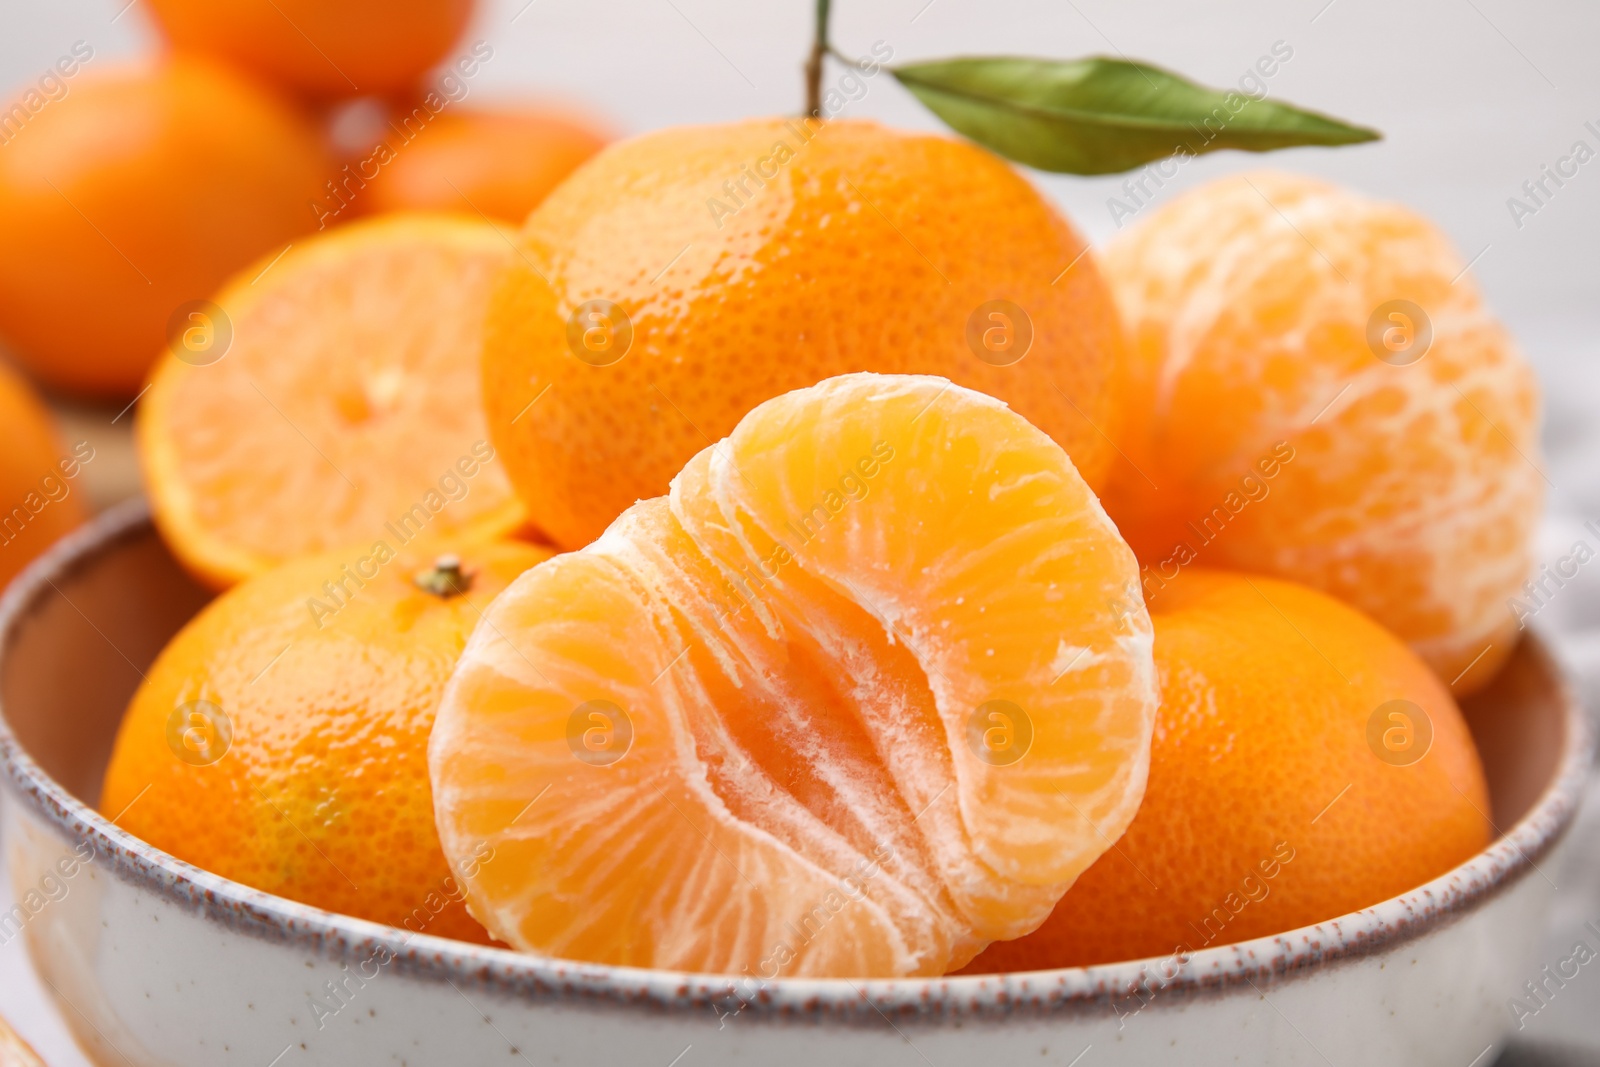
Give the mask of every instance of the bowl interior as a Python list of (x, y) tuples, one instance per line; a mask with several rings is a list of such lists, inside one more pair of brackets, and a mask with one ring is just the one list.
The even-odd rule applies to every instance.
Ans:
[(36, 585), (15, 626), (0, 641), (0, 708), (23, 749), (54, 779), (87, 805), (96, 803), (122, 713), (147, 670), (167, 641), (213, 597), (180, 568), (149, 523), (133, 523), (105, 544), (55, 573), (34, 570), (48, 579)]
[[(141, 679), (167, 640), (214, 595), (183, 572), (136, 505), (118, 520), (108, 515), (63, 545), (11, 591), (21, 597), (10, 633), (0, 634), (0, 707), (17, 740), (42, 769), (83, 802), (94, 805), (121, 715)], [(1524, 641), (1494, 684), (1462, 704), (1487, 774), (1497, 837), (1510, 829), (1550, 785), (1562, 756), (1568, 719), (1560, 675), (1537, 640)]]

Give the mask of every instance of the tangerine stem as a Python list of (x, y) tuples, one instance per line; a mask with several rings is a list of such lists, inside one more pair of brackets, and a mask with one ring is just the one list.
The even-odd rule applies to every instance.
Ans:
[(825, 58), (831, 50), (828, 34), (831, 0), (817, 0), (814, 41), (805, 67), (806, 87), (806, 116), (820, 117), (821, 101), (821, 82)]
[(422, 590), (442, 599), (466, 593), (471, 587), (473, 575), (464, 570), (460, 558), (453, 554), (444, 554), (437, 557), (432, 567), (417, 573), (414, 577), (414, 584)]

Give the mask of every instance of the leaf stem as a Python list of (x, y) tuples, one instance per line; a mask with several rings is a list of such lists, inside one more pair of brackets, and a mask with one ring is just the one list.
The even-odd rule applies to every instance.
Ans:
[(805, 67), (806, 105), (805, 115), (812, 117), (820, 117), (821, 103), (821, 83), (825, 58), (831, 51), (828, 34), (831, 0), (817, 0), (814, 40)]

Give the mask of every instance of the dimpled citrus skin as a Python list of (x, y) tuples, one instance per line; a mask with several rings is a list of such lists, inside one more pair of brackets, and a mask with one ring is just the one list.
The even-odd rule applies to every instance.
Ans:
[(317, 134), (304, 117), (259, 86), (220, 66), (187, 56), (160, 63), (99, 68), (98, 58), (70, 79), (68, 95), (45, 104), (0, 151), (0, 335), (31, 372), (51, 387), (94, 396), (133, 398), (165, 342), (169, 319), (182, 303), (210, 296), (227, 277), (263, 254), (275, 254), (315, 225), (308, 202), (331, 169)]
[[(1061, 449), (998, 401), (933, 377), (848, 374), (757, 406), (725, 441), (694, 456), (664, 496), (634, 505), (597, 542), (531, 570), (498, 599), (464, 654), (441, 706), (429, 753), (441, 841), (468, 889), (470, 908), (498, 938), (531, 952), (599, 962), (770, 977), (936, 975), (969, 959), (989, 941), (1030, 931), (1133, 816), (1142, 792), (1155, 697), (1148, 618), (1137, 595), (1134, 559)], [(632, 736), (605, 765), (578, 758), (597, 729), (605, 757), (625, 715)], [(472, 877), (460, 868), (485, 841), (497, 856)], [(595, 700), (617, 708), (610, 721), (593, 719)]]
[[(1105, 504), (1146, 565), (1171, 574), (1176, 546), (1186, 542), (1206, 565), (1262, 570), (1312, 585), (1361, 608), (1402, 637), (1463, 694), (1486, 684), (1513, 648), (1517, 623), (1507, 604), (1528, 576), (1543, 490), (1537, 439), (1538, 398), (1534, 376), (1505, 330), (1487, 312), (1464, 262), (1439, 230), (1402, 206), (1377, 202), (1305, 177), (1266, 172), (1217, 181), (1182, 196), (1111, 240), (1104, 266), (1123, 310), (1133, 348), (1127, 429), (1121, 443), (1133, 465), (1117, 468)], [(1415, 302), (1431, 320), (1434, 339), (1421, 360), (1402, 367), (1381, 361), (1367, 343), (1367, 323), (1377, 307), (1396, 298)], [(1282, 442), (1294, 455), (1275, 477), (1262, 480), (1256, 466)], [(1240, 480), (1254, 472), (1269, 495), (1245, 505)], [(1195, 530), (1224, 508), (1207, 533), (1226, 527), (1207, 545)]]
[[(1112, 459), (1119, 375), (1123, 346), (1113, 304), (1080, 235), (1025, 180), (998, 158), (964, 141), (888, 130), (870, 122), (837, 120), (809, 133), (795, 120), (764, 119), (724, 125), (666, 129), (611, 146), (573, 174), (531, 216), (489, 313), (483, 364), (491, 432), (537, 525), (564, 547), (581, 547), (637, 499), (661, 494), (682, 465), (764, 399), (849, 371), (937, 374), (1002, 399), (1063, 446), (1091, 487), (1099, 487)], [(1033, 343), (1021, 361), (1002, 368), (980, 360), (966, 341), (969, 317), (985, 302), (1002, 299), (1023, 307), (1032, 324)], [(615, 364), (597, 367), (574, 356), (567, 321), (582, 304), (597, 299), (612, 301), (632, 320), (632, 348)], [(760, 169), (772, 176), (759, 188), (749, 176)]]
[(137, 442), (157, 525), (178, 558), (203, 581), (220, 589), (292, 557), (378, 537), (393, 523), (402, 534), (490, 539), (519, 529), (524, 514), (487, 438), (476, 370), (483, 310), (493, 278), (510, 253), (504, 233), (478, 219), (404, 212), (351, 224), (306, 240), (279, 258), (247, 268), (216, 296), (212, 338), (233, 338), (221, 358), (202, 350), (199, 365), (169, 351), (159, 363), (136, 417)]
[[(514, 543), (402, 545), (390, 538), (387, 563), (367, 545), (299, 559), (229, 590), (189, 623), (164, 649), (132, 700), (119, 730), (99, 803), (100, 810), (152, 845), (208, 871), (302, 903), (430, 934), (486, 941), (483, 929), (467, 914), (438, 845), (426, 765), (426, 747), (440, 693), (467, 638), (494, 596), (521, 572), (549, 557), (543, 549)], [(169, 727), (175, 709), (200, 699), (221, 708), (232, 728), (231, 744), (217, 761), (200, 767), (179, 759)], [(458, 551), (471, 583), (465, 595), (443, 598), (416, 587), (413, 576), (444, 551)], [(325, 582), (341, 584), (350, 595), (331, 596)]]
[(606, 138), (590, 125), (558, 113), (529, 105), (521, 107), (476, 108), (452, 107), (435, 115), (422, 135), (395, 155), (371, 184), (364, 207), (374, 211), (428, 210), (487, 216), (520, 225), (528, 215), (570, 172), (605, 146)]
[(0, 588), (4, 587), (22, 568), (59, 538), (84, 520), (80, 483), (63, 475), (79, 472), (84, 455), (92, 459), (93, 451), (65, 451), (57, 435), (53, 418), (26, 381), (0, 362)]
[[(1084, 965), (1197, 951), (1314, 924), (1372, 905), (1425, 883), (1471, 857), (1489, 842), (1487, 789), (1472, 738), (1448, 689), (1408, 648), (1370, 619), (1319, 592), (1273, 578), (1194, 569), (1150, 600), (1161, 694), (1147, 789), (1139, 813), (1118, 843), (1078, 880), (1038, 932), (990, 948), (966, 969), (970, 973)], [(1380, 704), (1404, 699), (1421, 708), (1432, 725), (1432, 745), (1420, 760), (1405, 767), (1378, 758), (1368, 740), (1368, 720)]]
[(177, 47), (217, 56), (287, 88), (315, 96), (349, 96), (407, 90), (442, 59), (464, 31), (475, 7), (473, 0), (159, 0), (150, 0), (149, 7), (161, 29)]

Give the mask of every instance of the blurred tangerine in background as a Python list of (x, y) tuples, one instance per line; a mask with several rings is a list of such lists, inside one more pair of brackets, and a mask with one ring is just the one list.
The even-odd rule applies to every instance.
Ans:
[(444, 57), (468, 24), (476, 5), (471, 0), (191, 0), (150, 0), (149, 9), (175, 48), (217, 56), (295, 92), (320, 98), (409, 90)]
[(518, 224), (562, 181), (610, 140), (604, 126), (579, 110), (532, 98), (467, 105), (474, 79), (493, 50), (481, 43), (452, 63), (431, 89), (399, 98), (364, 97), (345, 101), (329, 109), (326, 120), (330, 143), (343, 164), (324, 186), (314, 208), (320, 229), (368, 214), (398, 211), (445, 211)]
[(607, 137), (595, 126), (578, 117), (532, 103), (521, 106), (459, 107), (441, 111), (423, 135), (385, 166), (371, 188), (370, 211), (422, 210), (451, 211), (520, 224), (569, 174), (606, 145)]
[(226, 278), (268, 249), (283, 248), (315, 224), (307, 203), (330, 167), (320, 136), (304, 115), (241, 75), (206, 60), (181, 56), (167, 61), (85, 70), (73, 78), (68, 94), (43, 106), (0, 153), (0, 334), (17, 360), (52, 389), (111, 400), (135, 396), (172, 330), (174, 313), (185, 303), (210, 295)]
[(24, 379), (0, 362), (0, 430), (5, 434), (0, 452), (0, 522), (0, 588), (4, 587), (23, 567), (56, 540), (82, 522), (86, 513), (74, 484), (83, 463), (93, 458), (93, 448), (82, 454), (67, 451), (58, 436), (53, 418)]

